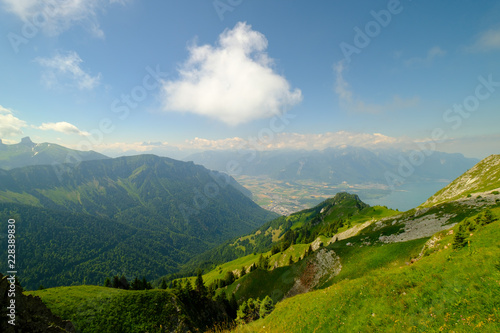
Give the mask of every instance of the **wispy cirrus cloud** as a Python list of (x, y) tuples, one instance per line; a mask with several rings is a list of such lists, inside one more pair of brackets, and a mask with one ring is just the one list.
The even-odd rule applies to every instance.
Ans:
[(101, 29), (96, 15), (101, 11), (105, 10), (108, 6), (114, 3), (125, 4), (126, 0), (47, 0), (43, 1), (37, 0), (0, 0), (6, 10), (17, 16), (22, 20), (26, 22), (36, 20), (42, 23), (40, 26), (43, 31), (49, 35), (57, 35), (75, 25), (81, 25), (95, 36), (100, 38), (104, 37), (104, 33)]
[(162, 87), (164, 106), (165, 111), (188, 112), (217, 119), (230, 125), (236, 125), (259, 119), (271, 117), (283, 113), (288, 109), (302, 100), (302, 95), (299, 89), (291, 90), (290, 84), (283, 76), (276, 73), (272, 66), (273, 61), (265, 51), (268, 45), (266, 37), (259, 32), (252, 30), (251, 26), (240, 21), (233, 29), (227, 29), (220, 35), (217, 45), (190, 46), (189, 50), (190, 56), (179, 70), (179, 79), (164, 82)]
[(334, 65), (334, 72), (336, 76), (335, 86), (334, 90), (338, 97), (340, 106), (350, 112), (359, 113), (379, 114), (385, 112), (401, 110), (411, 108), (417, 106), (419, 103), (419, 97), (407, 98), (402, 98), (397, 95), (392, 96), (392, 101), (382, 104), (368, 103), (364, 101), (354, 92), (349, 84), (345, 79), (343, 74), (346, 69), (346, 67), (343, 60)]
[(409, 66), (418, 65), (430, 65), (433, 61), (434, 59), (445, 56), (447, 52), (438, 46), (435, 46), (433, 47), (427, 51), (427, 53), (425, 57), (414, 57), (409, 59), (405, 61), (405, 64)]
[(473, 44), (466, 49), (471, 52), (484, 52), (496, 50), (500, 50), (500, 29), (491, 29), (486, 31), (481, 32), (476, 38)]
[(22, 128), (27, 126), (27, 123), (23, 120), (20, 119), (15, 116), (13, 111), (0, 105), (0, 138), (3, 138), (15, 136), (23, 134)]
[(77, 53), (73, 51), (68, 52), (59, 52), (54, 56), (50, 58), (37, 58), (34, 60), (44, 68), (42, 75), (42, 81), (44, 85), (50, 89), (54, 88), (56, 89), (64, 87), (75, 87), (80, 90), (92, 90), (100, 84), (101, 75), (100, 73), (95, 76), (92, 76), (81, 68), (83, 61)]
[(91, 135), (87, 132), (79, 129), (74, 125), (70, 123), (66, 122), (57, 122), (55, 123), (42, 123), (42, 125), (34, 128), (46, 131), (50, 130), (66, 134), (74, 134), (82, 136), (86, 136)]

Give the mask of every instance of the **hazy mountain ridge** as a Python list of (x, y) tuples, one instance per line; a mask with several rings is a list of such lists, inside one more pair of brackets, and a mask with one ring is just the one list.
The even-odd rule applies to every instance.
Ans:
[[(387, 184), (386, 172), (391, 172), (397, 175), (399, 166), (408, 162), (411, 151), (402, 151), (391, 149), (370, 150), (365, 148), (345, 146), (347, 147), (330, 148), (320, 151), (307, 151), (303, 150), (293, 151), (208, 151), (191, 155), (184, 159), (193, 161), (210, 169), (226, 172), (234, 171), (244, 175), (257, 176), (265, 175), (275, 179), (294, 181), (299, 180), (311, 180), (336, 185), (346, 182), (350, 184), (371, 183)], [(454, 179), (478, 162), (479, 160), (471, 158), (466, 158), (461, 154), (452, 154), (434, 151), (430, 156), (426, 155), (422, 164), (415, 168), (411, 175), (405, 178), (406, 181), (420, 181)]]
[(33, 143), (29, 137), (24, 137), (19, 144), (6, 145), (2, 143), (0, 138), (0, 169), (6, 170), (21, 167), (36, 165), (50, 165), (68, 163), (77, 163), (82, 161), (107, 159), (109, 157), (93, 151), (80, 151), (71, 149), (52, 143)]

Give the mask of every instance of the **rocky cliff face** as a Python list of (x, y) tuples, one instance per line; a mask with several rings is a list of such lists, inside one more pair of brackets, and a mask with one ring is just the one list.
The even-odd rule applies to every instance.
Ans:
[[(22, 294), (22, 289), (19, 284), (15, 284), (15, 318), (13, 315), (9, 316), (11, 312), (8, 308), (11, 303), (12, 298), (8, 296), (12, 289), (10, 281), (8, 280), (9, 276), (3, 276), (0, 272), (0, 302), (1, 306), (0, 313), (0, 331), (7, 333), (15, 332), (48, 333), (74, 332), (76, 331), (73, 325), (70, 321), (66, 321), (54, 315), (45, 305), (40, 298)], [(8, 322), (14, 319), (15, 326)]]

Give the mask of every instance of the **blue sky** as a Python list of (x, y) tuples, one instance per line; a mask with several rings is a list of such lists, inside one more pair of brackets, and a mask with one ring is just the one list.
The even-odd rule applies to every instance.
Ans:
[(36, 142), (52, 142), (83, 150), (91, 149), (113, 156), (146, 152), (177, 156), (199, 149), (235, 149), (252, 146), (262, 149), (298, 148), (317, 149), (346, 144), (375, 148), (395, 147), (415, 150), (423, 146), (480, 158), (500, 152), (500, 3), (496, 1), (318, 1), (314, 3), (304, 1), (222, 0), (211, 1), (65, 0), (0, 0), (0, 137), (4, 143), (14, 143), (28, 135)]

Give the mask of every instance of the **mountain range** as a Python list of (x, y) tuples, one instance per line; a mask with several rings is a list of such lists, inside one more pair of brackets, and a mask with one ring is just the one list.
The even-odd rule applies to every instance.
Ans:
[[(401, 165), (411, 165), (410, 160), (414, 158), (414, 151), (406, 151), (391, 149), (384, 149), (370, 150), (365, 148), (348, 146), (330, 148), (320, 151), (291, 150), (287, 151), (278, 150), (268, 151), (232, 151), (228, 150), (212, 151), (207, 151), (190, 155), (184, 159), (204, 166), (210, 169), (236, 175), (265, 176), (274, 179), (289, 181), (308, 180), (334, 185), (345, 183), (352, 184), (374, 183), (387, 184), (387, 172), (398, 175), (400, 174), (399, 169)], [(414, 182), (444, 180), (452, 180), (476, 164), (479, 160), (465, 157), (461, 154), (452, 154), (435, 151), (420, 152), (424, 157), (409, 175), (404, 177), (406, 182)]]
[[(226, 240), (250, 231), (277, 216), (259, 207), (240, 191), (234, 179), (218, 172), (212, 172), (199, 165), (150, 155), (88, 161), (55, 167), (50, 165), (31, 166), (9, 170), (0, 170), (0, 215), (2, 219), (15, 218), (18, 232), (24, 236), (19, 238), (19, 267), (25, 269), (21, 281), (27, 288), (36, 288), (40, 284), (51, 286), (79, 283), (101, 283), (106, 276), (118, 274), (151, 278), (175, 272), (181, 264), (198, 254)], [(47, 257), (53, 257), (53, 261), (47, 263)], [(8, 247), (2, 245), (2, 252)]]
[[(204, 275), (168, 280), (170, 288), (151, 291), (126, 291), (103, 287), (79, 286), (68, 288), (53, 288), (28, 293), (41, 297), (56, 315), (70, 321), (84, 332), (111, 332), (114, 327), (132, 331), (147, 327), (147, 331), (160, 332), (165, 328), (171, 331), (185, 332), (208, 329), (197, 322), (198, 295), (202, 292), (225, 304), (229, 298), (237, 300), (239, 306), (234, 323), (220, 322), (217, 329), (240, 332), (379, 331), (447, 331), (463, 332), (478, 331), (495, 332), (500, 329), (498, 314), (500, 255), (498, 240), (500, 233), (500, 181), (498, 177), (500, 154), (484, 160), (431, 197), (425, 204), (405, 212), (401, 212), (378, 206), (370, 207), (353, 194), (340, 193), (315, 207), (267, 222), (246, 235), (237, 237), (199, 257), (198, 263), (205, 268)], [(138, 303), (145, 309), (140, 317), (136, 315)], [(200, 287), (200, 280), (205, 283), (206, 290)], [(79, 300), (83, 297), (88, 301), (83, 305)]]
[(12, 144), (8, 145), (3, 143), (0, 138), (0, 168), (5, 170), (20, 167), (35, 165), (57, 165), (65, 163), (77, 163), (82, 161), (107, 159), (109, 157), (93, 151), (82, 151), (74, 150), (52, 143), (42, 143), (38, 144), (31, 141), (30, 137), (25, 137), (17, 144)]

